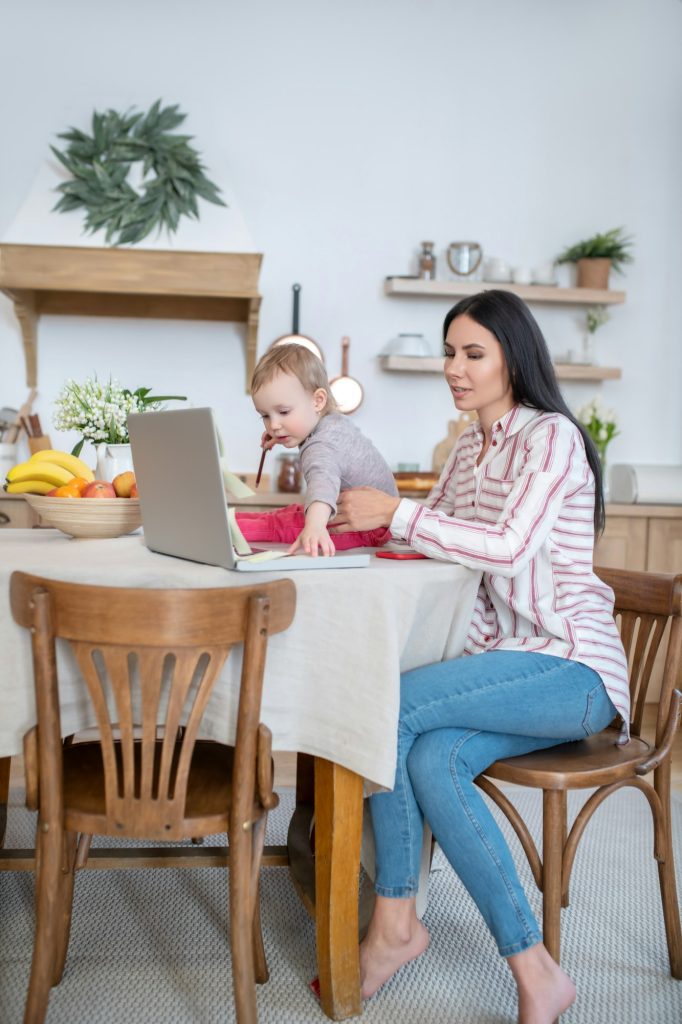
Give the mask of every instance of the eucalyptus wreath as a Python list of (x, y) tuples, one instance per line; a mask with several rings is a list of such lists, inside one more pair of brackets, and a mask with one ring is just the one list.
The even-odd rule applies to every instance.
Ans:
[[(186, 119), (176, 104), (162, 108), (158, 99), (146, 114), (139, 112), (118, 113), (110, 109), (103, 113), (93, 112), (92, 135), (73, 127), (57, 136), (69, 143), (62, 152), (53, 145), (52, 151), (72, 177), (56, 188), (62, 194), (53, 210), (63, 212), (85, 208), (85, 229), (91, 233), (105, 228), (107, 245), (137, 244), (156, 228), (166, 227), (170, 234), (176, 231), (181, 216), (199, 217), (197, 197), (218, 205), (226, 205), (220, 197), (220, 189), (206, 177), (199, 155), (190, 144), (192, 136), (177, 134), (172, 131)], [(126, 179), (133, 163), (143, 163), (141, 192), (136, 191)]]

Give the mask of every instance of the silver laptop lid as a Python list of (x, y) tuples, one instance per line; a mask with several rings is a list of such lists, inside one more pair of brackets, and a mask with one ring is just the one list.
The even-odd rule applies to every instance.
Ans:
[(233, 569), (235, 561), (228, 523), (226, 502), (213, 411), (209, 408), (185, 409), (131, 414), (127, 421), (140, 500), (145, 542), (152, 551)]

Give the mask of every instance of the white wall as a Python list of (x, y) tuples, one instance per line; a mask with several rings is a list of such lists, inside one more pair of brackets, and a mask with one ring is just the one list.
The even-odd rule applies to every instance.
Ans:
[[(440, 378), (381, 373), (374, 357), (397, 331), (422, 331), (438, 352), (440, 323), (449, 303), (386, 298), (381, 288), (385, 274), (411, 272), (418, 241), (429, 237), (438, 243), (439, 271), (447, 277), (443, 250), (452, 239), (478, 238), (488, 253), (531, 266), (551, 258), (568, 243), (621, 224), (636, 237), (636, 263), (611, 285), (627, 289), (627, 301), (596, 336), (602, 363), (623, 366), (623, 381), (565, 387), (572, 407), (598, 392), (620, 414), (622, 433), (612, 444), (609, 461), (682, 462), (682, 332), (677, 298), (682, 274), (682, 139), (680, 131), (682, 4), (679, 0), (577, 0), (554, 4), (536, 0), (345, 0), (243, 0), (120, 0), (114, 5), (83, 0), (24, 0), (3, 5), (0, 42), (0, 236), (6, 235), (58, 133), (69, 125), (87, 128), (93, 108), (147, 108), (158, 97), (181, 104), (212, 179), (232, 189), (258, 248), (264, 253), (259, 351), (291, 326), (291, 283), (303, 285), (301, 329), (321, 342), (331, 375), (339, 371), (341, 335), (351, 335), (351, 371), (365, 385), (366, 401), (354, 419), (393, 463), (418, 460), (425, 469), (454, 411)], [(39, 411), (46, 426), (64, 377), (113, 374), (126, 386), (187, 393), (193, 403), (214, 406), (235, 469), (256, 469), (260, 428), (245, 392), (242, 328), (227, 324), (45, 317), (39, 325)], [(0, 298), (0, 404), (19, 405), (25, 394), (23, 352), (11, 304)], [(574, 309), (534, 307), (553, 352), (580, 347), (581, 315)], [(217, 208), (203, 204), (203, 225), (209, 235)], [(69, 448), (77, 438), (52, 432), (53, 442)]]

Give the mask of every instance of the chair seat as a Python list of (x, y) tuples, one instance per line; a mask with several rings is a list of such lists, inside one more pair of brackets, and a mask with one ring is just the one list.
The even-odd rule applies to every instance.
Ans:
[[(226, 831), (232, 799), (233, 748), (219, 743), (198, 740), (195, 745), (188, 780), (184, 819), (180, 832), (175, 829), (155, 834), (155, 829), (142, 822), (134, 828), (113, 829), (106, 816), (103, 762), (99, 742), (83, 742), (64, 747), (63, 756), (65, 826), (74, 831), (154, 839), (172, 839), (196, 837)], [(157, 772), (160, 763), (161, 742), (156, 746), (155, 759)], [(139, 771), (140, 745), (135, 743), (136, 771)], [(254, 804), (252, 819), (262, 816), (262, 807)], [(117, 744), (116, 751), (120, 761), (121, 749)], [(180, 742), (176, 747), (176, 756), (180, 751)]]
[(606, 785), (632, 775), (635, 766), (645, 761), (651, 751), (650, 745), (639, 737), (633, 737), (627, 744), (620, 746), (616, 743), (620, 733), (614, 729), (608, 729), (583, 740), (566, 743), (546, 749), (497, 761), (483, 772), (485, 776), (499, 780), (543, 789), (560, 790)]

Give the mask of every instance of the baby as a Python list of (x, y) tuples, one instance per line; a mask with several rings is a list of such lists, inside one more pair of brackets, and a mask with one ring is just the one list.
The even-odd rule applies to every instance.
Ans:
[(379, 546), (390, 539), (390, 531), (382, 529), (359, 533), (349, 532), (330, 536), (326, 525), (335, 512), (340, 490), (368, 485), (394, 496), (398, 493), (392, 472), (374, 445), (337, 409), (322, 361), (303, 346), (289, 343), (269, 350), (256, 366), (251, 385), (252, 400), (266, 427), (261, 442), (265, 450), (280, 444), (289, 449), (299, 448), (302, 472), (306, 483), (305, 506), (295, 505), (265, 513), (238, 512), (236, 517), (241, 530), (247, 540), (291, 543), (290, 554), (300, 549), (311, 555), (333, 555), (335, 550), (359, 546)]

